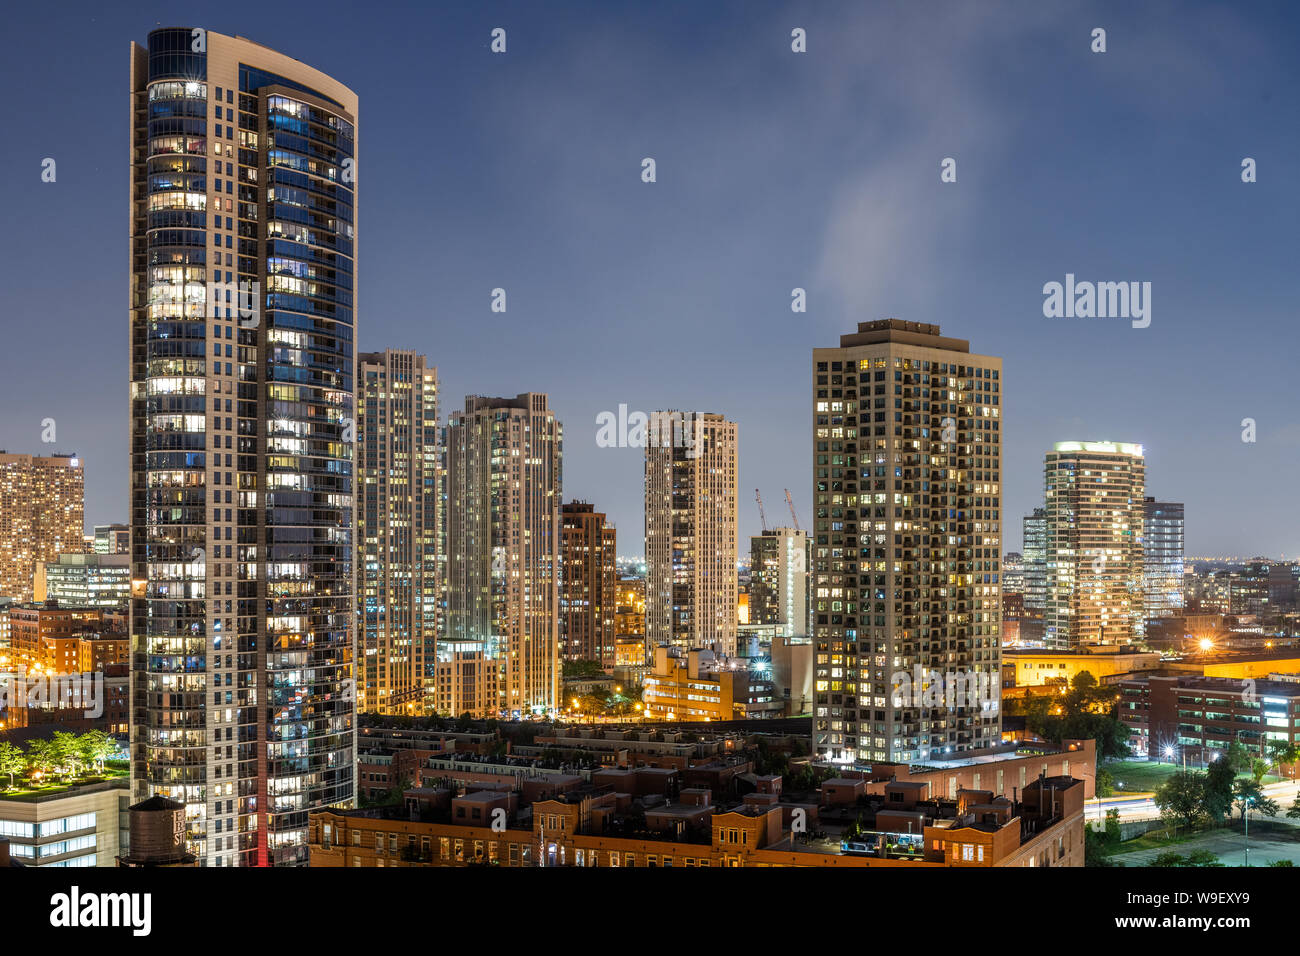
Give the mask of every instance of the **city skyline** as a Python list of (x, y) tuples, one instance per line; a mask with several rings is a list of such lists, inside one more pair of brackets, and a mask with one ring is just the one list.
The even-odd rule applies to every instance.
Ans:
[[(1300, 863), (1300, 531), (1285, 491), (1300, 462), (1290, 324), (1297, 241), (1296, 6), (1272, 0), (1244, 9), (1203, 0), (1032, 1), (510, 0), (488, 5), (230, 4), (211, 12), (187, 0), (132, 13), (64, 1), (11, 14), (6, 211), (0, 254), (11, 282), (0, 383), (0, 871), (17, 874), (17, 931), (83, 927), (186, 942), (194, 889), (159, 870), (200, 869), (222, 889), (236, 868), (294, 868), (296, 882), (384, 880), (383, 912), (423, 914), (419, 868), (581, 870), (611, 886), (697, 868), (835, 870), (954, 870), (955, 887), (1023, 897), (1044, 926), (1240, 929), (1285, 910), (1240, 889)], [(1059, 871), (1093, 869), (1085, 921), (1034, 904)], [(553, 923), (566, 904), (543, 898), (510, 925)], [(372, 937), (366, 893), (337, 918)]]
[[(956, 11), (941, 24), (908, 10), (834, 12), (755, 4), (739, 24), (723, 7), (671, 17), (578, 5), (560, 19), (521, 7), (410, 17), (404, 31), (359, 22), (348, 36), (279, 11), (232, 8), (212, 23), (201, 9), (168, 11), (161, 24), (205, 23), (314, 64), (368, 97), (369, 165), (360, 175), (369, 222), (383, 226), (385, 241), (368, 245), (359, 350), (413, 349), (438, 367), (448, 409), (470, 394), (547, 393), (566, 434), (566, 498), (594, 501), (622, 531), (629, 555), (642, 522), (639, 449), (598, 447), (596, 416), (625, 404), (632, 408), (689, 407), (716, 410), (741, 426), (740, 487), (791, 491), (801, 514), (812, 512), (797, 375), (805, 356), (857, 322), (887, 318), (952, 324), (959, 304), (962, 332), (1005, 361), (1011, 397), (1003, 502), (1013, 521), (1038, 501), (1041, 455), (1071, 437), (1138, 440), (1147, 450), (1150, 495), (1187, 503), (1187, 554), (1296, 555), (1297, 533), (1272, 517), (1286, 502), (1266, 489), (1218, 509), (1216, 496), (1230, 474), (1289, 473), (1300, 461), (1300, 425), (1287, 419), (1285, 350), (1258, 349), (1256, 339), (1286, 335), (1286, 273), (1296, 245), (1282, 227), (1297, 192), (1284, 167), (1297, 135), (1274, 91), (1295, 80), (1281, 45), (1231, 11), (1186, 7), (1173, 34), (1161, 13), (1110, 6), (1076, 14), (1033, 10), (1002, 18)], [(16, 453), (75, 450), (86, 463), (87, 525), (127, 518), (126, 402), (85, 402), (85, 395), (121, 395), (125, 340), (112, 316), (122, 303), (121, 84), (83, 80), (121, 74), (120, 42), (145, 34), (159, 17), (100, 9), (81, 17), (24, 7), (13, 22), (28, 39), (5, 68), (33, 76), (75, 48), (78, 62), (31, 93), (32, 111), (14, 117), (14, 134), (32, 147), (3, 158), (15, 224), (0, 243), (17, 283), (10, 308), (44, 318), (10, 325), (0, 445)], [(1042, 287), (1065, 278), (1152, 282), (1152, 324), (1044, 317)], [(66, 353), (74, 388), (51, 390), (41, 363), (19, 359), (49, 350), (53, 323), (72, 329), (84, 347)], [(72, 276), (48, 245), (49, 221), (77, 212), (82, 221), (63, 251), (83, 264)], [(60, 124), (57, 105), (73, 94), (86, 105), (83, 125)], [(413, 108), (444, 111), (443, 120), (416, 130), (396, 118)], [(1112, 46), (1103, 58), (1087, 50), (1093, 21), (1106, 23)], [(740, 502), (739, 538), (760, 533), (756, 506)], [(604, 360), (566, 374), (574, 342)], [(808, 55), (789, 60), (790, 26), (808, 30)], [(488, 34), (498, 24), (509, 30), (508, 54), (492, 58)], [(1242, 156), (1259, 160), (1259, 182), (1240, 182)], [(1086, 364), (1086, 375), (1059, 374), (1062, 355)], [(794, 287), (807, 290), (807, 313), (789, 311)], [(40, 159), (57, 160), (57, 181), (42, 184)], [(657, 182), (640, 181), (645, 156), (657, 159)], [(944, 158), (956, 157), (957, 182), (940, 181)], [(505, 314), (490, 311), (493, 288), (509, 295)], [(934, 63), (903, 55), (923, 39)], [(59, 425), (53, 445), (40, 442), (45, 418)], [(1241, 441), (1245, 418), (1258, 422), (1257, 442)], [(517, 344), (505, 353), (487, 347), (502, 333)], [(1017, 53), (1014, 74), (989, 50)], [(683, 15), (694, 41), (680, 44)], [(1003, 550), (1020, 546), (1009, 528)]]

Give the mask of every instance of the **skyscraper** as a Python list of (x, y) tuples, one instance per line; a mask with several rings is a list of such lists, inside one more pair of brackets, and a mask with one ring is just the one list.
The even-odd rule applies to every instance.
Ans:
[(1143, 524), (1145, 469), (1142, 445), (1120, 443), (1058, 441), (1045, 458), (1046, 514), (1046, 589), (1045, 642), (1051, 648), (1072, 648), (1080, 644), (1124, 644), (1144, 634)]
[(1046, 510), (1040, 507), (1034, 509), (1032, 514), (1022, 519), (1022, 550), (1025, 615), (1020, 624), (1020, 640), (1025, 643), (1037, 643), (1043, 640), (1047, 598), (1047, 549)]
[(37, 585), (34, 579), (38, 563), (52, 563), (59, 554), (84, 551), (84, 474), (80, 458), (68, 455), (43, 456), (7, 453), (0, 449), (0, 596), (23, 602), (32, 601)]
[(207, 866), (304, 864), (309, 809), (353, 802), (355, 731), (351, 688), (355, 621), (353, 443), (356, 280), (355, 180), (357, 97), (346, 86), (297, 60), (256, 43), (195, 28), (164, 28), (150, 32), (146, 48), (131, 44), (131, 135), (130, 446), (132, 557), (132, 774), (135, 799), (162, 796), (184, 804), (190, 850)]
[(1147, 496), (1144, 500), (1143, 545), (1145, 592), (1145, 619), (1157, 619), (1180, 615), (1184, 608), (1184, 507), (1182, 503), (1159, 501)]
[(776, 624), (782, 627), (782, 637), (806, 637), (810, 633), (808, 596), (811, 541), (806, 531), (790, 528), (775, 528), (751, 537), (750, 623), (762, 625)]
[(605, 514), (594, 510), (594, 505), (582, 502), (567, 502), (561, 508), (562, 538), (562, 572), (560, 590), (559, 623), (560, 651), (562, 659), (596, 661), (609, 672), (615, 664), (615, 623), (617, 606), (616, 529), (607, 523)]
[[(558, 622), (560, 559), (560, 507), (562, 487), (562, 430), (542, 393), (524, 393), (513, 399), (467, 396), (464, 411), (452, 415), (447, 432), (448, 618), (446, 642), (439, 649), (439, 661), (455, 665), (456, 679), (475, 672), (497, 687), (497, 705), (484, 710), (515, 715), (552, 711), (558, 703)], [(484, 692), (462, 692), (463, 683), (452, 682), (464, 699), (484, 700)], [(475, 660), (490, 664), (484, 668), (472, 667)]]
[(359, 354), (356, 445), (359, 492), (357, 512), (359, 626), (357, 672), (357, 710), (362, 713), (422, 713), (429, 710), (443, 595), (442, 531), (443, 455), (440, 440), (437, 368), (428, 365), (425, 357), (410, 350)]
[(651, 417), (650, 438), (646, 443), (645, 500), (647, 654), (653, 654), (654, 646), (713, 647), (730, 656), (736, 651), (738, 590), (737, 558), (738, 494), (737, 474), (738, 426), (718, 413), (660, 412)]
[[(999, 739), (1001, 499), (1001, 359), (971, 353), (968, 341), (942, 336), (939, 326), (890, 319), (859, 323), (857, 332), (841, 336), (839, 347), (813, 350), (813, 435), (814, 751), (818, 757), (843, 764), (872, 760), (916, 761), (988, 747)], [(984, 689), (977, 694), (949, 694), (959, 685)]]

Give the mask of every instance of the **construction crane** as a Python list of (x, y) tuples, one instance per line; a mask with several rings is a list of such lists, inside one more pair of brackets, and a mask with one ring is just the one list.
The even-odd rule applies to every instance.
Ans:
[(790, 492), (787, 487), (785, 490), (785, 495), (793, 522), (795, 530), (801, 530), (801, 528), (797, 514), (795, 510)]
[(763, 532), (766, 533), (768, 529), (762, 500), (760, 491), (756, 487), (755, 492), (756, 500), (758, 505)]

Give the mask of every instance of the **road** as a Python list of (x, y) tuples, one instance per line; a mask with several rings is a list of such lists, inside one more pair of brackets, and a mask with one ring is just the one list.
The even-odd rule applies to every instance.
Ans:
[[(1130, 796), (1117, 796), (1088, 800), (1085, 809), (1085, 820), (1104, 822), (1105, 813), (1112, 808), (1118, 810), (1120, 822), (1132, 822), (1159, 818), (1160, 814), (1151, 794)], [(1265, 795), (1277, 802), (1283, 813), (1289, 808), (1300, 790), (1300, 782), (1284, 781), (1266, 785), (1262, 788)], [(1295, 820), (1287, 819), (1284, 815), (1275, 819), (1285, 823), (1295, 824)]]

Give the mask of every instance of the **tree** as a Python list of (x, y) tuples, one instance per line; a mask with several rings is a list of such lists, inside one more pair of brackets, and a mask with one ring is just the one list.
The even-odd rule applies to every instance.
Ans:
[(104, 768), (104, 763), (117, 752), (117, 745), (109, 735), (101, 730), (93, 729), (80, 737), (83, 758), (87, 765), (94, 765), (101, 773)]
[(1230, 743), (1219, 759), (1226, 761), (1226, 765), (1231, 767), (1235, 773), (1245, 772), (1249, 767), (1252, 759), (1250, 752), (1239, 742), (1235, 741)]
[(1205, 806), (1205, 782), (1204, 775), (1196, 772), (1178, 772), (1167, 778), (1154, 795), (1154, 801), (1164, 818), (1172, 824), (1189, 828), (1201, 821), (1208, 815)]
[(1098, 797), (1111, 797), (1114, 793), (1114, 778), (1110, 771), (1103, 767), (1098, 767), (1096, 771), (1095, 780), (1095, 792)]
[(1127, 757), (1131, 754), (1128, 739), (1131, 731), (1116, 715), (1116, 703), (1113, 691), (1101, 687), (1091, 673), (1083, 670), (1072, 679), (1066, 692), (1036, 696), (1025, 700), (1026, 727), (1058, 745), (1064, 739), (1096, 739), (1098, 759)]
[(1256, 783), (1261, 783), (1263, 778), (1267, 773), (1271, 766), (1269, 762), (1262, 759), (1252, 759), (1250, 766), (1250, 771)]
[(1122, 832), (1119, 819), (1119, 811), (1115, 807), (1107, 810), (1106, 814), (1105, 831), (1105, 837), (1107, 845), (1113, 849), (1118, 846), (1121, 841)]
[(562, 666), (562, 677), (567, 678), (579, 678), (604, 676), (604, 670), (599, 661), (583, 659), (579, 660), (563, 661)]
[(1285, 815), (1289, 818), (1294, 819), (1300, 819), (1300, 794), (1298, 794), (1291, 807), (1287, 810)]
[(1233, 799), (1233, 788), (1236, 777), (1236, 770), (1230, 755), (1224, 754), (1210, 764), (1206, 772), (1204, 803), (1208, 815), (1217, 823), (1222, 822), (1231, 811)]
[(1158, 855), (1149, 865), (1155, 867), (1220, 867), (1225, 866), (1213, 852), (1206, 850), (1196, 850), (1186, 857), (1174, 851), (1167, 851)]
[(52, 772), (57, 763), (57, 759), (50, 741), (39, 739), (34, 739), (28, 742), (27, 759), (27, 765), (30, 771), (42, 774)]
[(1276, 816), (1279, 812), (1279, 808), (1276, 802), (1264, 795), (1260, 784), (1257, 780), (1243, 778), (1238, 780), (1234, 785), (1233, 790), (1234, 804), (1239, 810), (1244, 821), (1247, 813), (1251, 810), (1266, 816)]
[(82, 745), (79, 736), (68, 732), (55, 731), (52, 736), (52, 752), (60, 771), (68, 776), (78, 776), (81, 770), (83, 759)]
[(0, 742), (0, 774), (7, 774), (9, 778), (9, 789), (15, 785), (15, 775), (23, 771), (27, 765), (27, 759), (20, 748), (9, 742)]
[(1283, 765), (1290, 765), (1292, 778), (1294, 779), (1296, 761), (1300, 758), (1300, 747), (1287, 740), (1269, 740), (1267, 744), (1269, 755), (1273, 765), (1277, 766), (1280, 776)]
[(1110, 849), (1107, 843), (1106, 834), (1095, 831), (1092, 824), (1088, 823), (1085, 827), (1085, 867), (1113, 867), (1119, 865), (1109, 858)]

